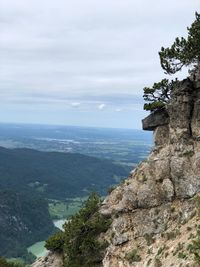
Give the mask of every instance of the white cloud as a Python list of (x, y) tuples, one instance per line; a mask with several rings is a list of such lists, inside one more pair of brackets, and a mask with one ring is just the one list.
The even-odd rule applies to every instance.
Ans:
[(71, 105), (72, 107), (76, 108), (80, 106), (82, 104), (79, 102), (72, 102)]
[(115, 109), (116, 112), (121, 112), (123, 110), (120, 108)]
[[(14, 99), (28, 99), (34, 105), (39, 102), (53, 102), (45, 107), (51, 111), (60, 105), (59, 101), (65, 100), (68, 107), (81, 107), (72, 111), (77, 112), (86, 106), (87, 97), (91, 103), (90, 107), (97, 111), (97, 105), (104, 106), (99, 110), (112, 106), (113, 111), (121, 106), (125, 112), (124, 106), (134, 101), (141, 102), (143, 92), (142, 88), (160, 80), (164, 75), (159, 63), (158, 52), (161, 46), (169, 46), (176, 36), (187, 35), (186, 27), (190, 25), (194, 18), (195, 11), (199, 11), (199, 0), (169, 0), (164, 2), (156, 0), (100, 0), (57, 0), (28, 0), (1, 0), (0, 9), (0, 100), (2, 107)], [(13, 119), (22, 105), (21, 101), (16, 101)], [(5, 107), (0, 114), (0, 121), (5, 118), (6, 111)], [(24, 107), (22, 114), (27, 113)], [(103, 117), (105, 112), (101, 112)]]
[(104, 109), (106, 105), (104, 104), (100, 104), (99, 106), (98, 104), (98, 109), (101, 110), (103, 110)]

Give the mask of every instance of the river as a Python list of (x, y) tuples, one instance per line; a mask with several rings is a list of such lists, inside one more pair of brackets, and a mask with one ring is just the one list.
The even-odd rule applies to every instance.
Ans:
[[(41, 241), (39, 242), (38, 242), (34, 244), (28, 248), (28, 251), (32, 253), (38, 258), (44, 256), (46, 256), (48, 252), (44, 246), (45, 245), (45, 241)], [(61, 219), (63, 220), (57, 220), (53, 221), (54, 225), (58, 228), (62, 230), (64, 229), (62, 228), (63, 224), (68, 220)]]

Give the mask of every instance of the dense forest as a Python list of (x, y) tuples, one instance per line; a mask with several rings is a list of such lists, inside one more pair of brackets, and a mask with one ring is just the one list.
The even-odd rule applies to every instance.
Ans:
[(13, 257), (17, 258), (20, 257), (24, 259), (27, 263), (33, 259), (33, 255), (27, 252), (26, 247), (37, 241), (42, 240), (46, 238), (55, 231), (55, 228), (49, 214), (48, 209), (48, 205), (47, 201), (32, 192), (16, 192), (8, 190), (4, 191), (0, 191), (0, 255), (8, 258)]
[(127, 175), (130, 169), (127, 167), (115, 164), (108, 160), (104, 160), (79, 154), (52, 152), (44, 152), (28, 149), (8, 149), (0, 147), (0, 187), (3, 189), (13, 189), (23, 191), (31, 190), (39, 192), (45, 197), (49, 199), (64, 199), (67, 197), (73, 197), (85, 195), (92, 191), (96, 191), (102, 194), (105, 194), (108, 187), (112, 184), (114, 184)]

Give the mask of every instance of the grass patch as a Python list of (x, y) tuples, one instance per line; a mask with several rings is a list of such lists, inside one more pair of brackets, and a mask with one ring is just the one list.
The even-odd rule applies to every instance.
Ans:
[(130, 262), (140, 262), (141, 260), (141, 258), (139, 254), (138, 255), (138, 250), (136, 249), (134, 249), (130, 251), (126, 254), (125, 258)]
[(187, 150), (189, 151), (185, 151), (182, 155), (182, 156), (191, 157), (194, 155), (194, 151), (192, 150)]
[(72, 198), (62, 202), (60, 201), (55, 200), (51, 200), (49, 204), (49, 212), (51, 216), (52, 219), (68, 219), (73, 215), (77, 213), (83, 205), (84, 201), (88, 198), (86, 197), (82, 197), (84, 198)]

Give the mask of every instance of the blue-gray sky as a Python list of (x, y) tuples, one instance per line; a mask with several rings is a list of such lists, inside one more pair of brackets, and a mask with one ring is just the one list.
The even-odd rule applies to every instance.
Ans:
[(159, 63), (158, 52), (161, 46), (169, 46), (176, 36), (186, 36), (187, 32), (186, 27), (192, 23), (195, 11), (200, 11), (200, 0), (171, 0), (165, 1), (149, 0), (30, 0), (0, 0), (0, 122), (19, 122), (38, 123), (131, 128), (141, 128), (141, 119), (148, 114), (143, 111), (142, 88), (165, 77)]

